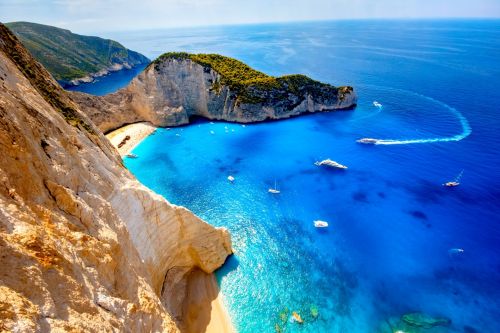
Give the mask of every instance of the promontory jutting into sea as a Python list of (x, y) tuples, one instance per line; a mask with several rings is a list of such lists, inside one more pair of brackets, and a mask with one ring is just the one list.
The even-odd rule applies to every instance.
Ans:
[[(70, 3), (0, 3), (0, 29), (0, 286), (0, 332), (144, 332), (223, 333), (286, 332), (466, 333), (499, 331), (500, 290), (498, 245), (500, 241), (498, 155), (500, 119), (496, 111), (500, 95), (496, 88), (500, 82), (500, 19), (429, 19), (428, 9), (438, 16), (500, 16), (500, 6), (488, 0), (473, 5), (450, 1), (392, 4), (387, 0), (372, 4), (313, 1), (307, 7), (293, 0), (279, 10), (287, 22), (198, 26), (216, 17), (222, 24), (249, 15), (267, 17), (267, 12), (276, 13), (272, 3), (196, 2), (141, 4), (130, 18), (131, 6), (122, 0), (115, 4), (86, 2)], [(421, 16), (425, 19), (313, 20), (294, 22), (314, 8), (325, 13), (351, 13), (357, 17), (382, 17), (379, 9), (391, 17)], [(180, 18), (196, 27), (152, 28), (176, 24)]]

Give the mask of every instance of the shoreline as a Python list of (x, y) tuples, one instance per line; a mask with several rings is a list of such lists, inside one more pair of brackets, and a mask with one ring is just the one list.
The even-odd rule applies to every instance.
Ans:
[[(184, 315), (183, 322), (186, 327), (186, 333), (197, 333), (201, 332), (210, 333), (236, 333), (230, 317), (224, 304), (222, 295), (214, 273), (209, 274), (196, 270), (189, 274), (187, 281), (187, 288), (186, 297), (184, 303)], [(156, 131), (157, 127), (148, 122), (140, 122), (123, 126), (105, 135), (106, 137), (117, 150), (122, 158), (128, 154), (147, 137)], [(118, 148), (118, 144), (127, 136), (130, 137), (122, 147)]]
[(186, 295), (183, 307), (183, 324), (185, 333), (198, 333), (202, 332), (209, 333), (237, 333), (231, 321), (231, 319), (223, 302), (223, 295), (222, 295), (214, 273), (208, 274), (196, 268), (188, 275), (187, 280)]
[[(137, 123), (129, 124), (119, 128), (105, 135), (106, 137), (117, 150), (120, 156), (123, 157), (132, 152), (131, 151), (147, 137), (156, 131), (157, 127), (148, 122), (139, 122)], [(128, 135), (130, 138), (124, 142), (126, 143), (121, 147), (117, 147)]]

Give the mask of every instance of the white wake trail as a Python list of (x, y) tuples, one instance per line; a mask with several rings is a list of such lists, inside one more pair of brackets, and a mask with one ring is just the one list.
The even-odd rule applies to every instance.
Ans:
[(422, 95), (412, 92), (408, 92), (438, 104), (449, 110), (453, 114), (457, 117), (462, 127), (462, 133), (449, 137), (439, 138), (417, 139), (393, 140), (395, 139), (376, 139), (377, 141), (373, 144), (380, 145), (397, 145), (408, 144), (427, 143), (444, 142), (459, 141), (465, 138), (471, 134), (472, 130), (468, 121), (459, 111), (443, 102), (437, 100), (427, 96)]

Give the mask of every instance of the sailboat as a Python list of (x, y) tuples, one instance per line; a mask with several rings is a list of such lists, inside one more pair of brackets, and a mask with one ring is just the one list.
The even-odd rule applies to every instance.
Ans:
[(268, 192), (274, 194), (279, 194), (280, 192), (277, 188), (276, 181), (275, 179), (275, 183), (274, 188), (270, 188), (269, 187)]
[(450, 181), (443, 184), (444, 186), (449, 187), (455, 187), (460, 185), (460, 182), (459, 182), (463, 174), (464, 170), (462, 170), (459, 175), (458, 175), (454, 181)]

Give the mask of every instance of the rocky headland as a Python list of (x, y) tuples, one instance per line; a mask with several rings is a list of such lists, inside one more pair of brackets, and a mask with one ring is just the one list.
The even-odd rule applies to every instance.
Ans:
[(43, 66), (38, 63), (6, 27), (0, 23), (0, 180), (0, 332), (27, 332), (71, 331), (80, 332), (177, 332), (185, 327), (183, 319), (188, 277), (198, 270), (209, 273), (221, 266), (232, 251), (230, 236), (226, 230), (212, 227), (183, 207), (175, 206), (142, 185), (126, 170), (118, 153), (100, 131), (61, 88)]
[(76, 92), (71, 93), (72, 97), (93, 122), (104, 132), (112, 130), (131, 123), (146, 121), (161, 127), (181, 125), (189, 123), (191, 117), (198, 116), (210, 119), (245, 123), (292, 117), (304, 113), (351, 109), (356, 105), (357, 98), (353, 88), (348, 86), (338, 87), (316, 81), (302, 75), (290, 75), (279, 77), (272, 77), (251, 68), (238, 60), (213, 54), (166, 53), (153, 62), (126, 87), (115, 93), (100, 97)]
[(5, 24), (12, 30), (30, 52), (53, 76), (62, 86), (71, 86), (93, 82), (98, 78), (123, 69), (130, 69), (136, 66), (148, 64), (150, 60), (142, 54), (128, 49), (116, 41), (92, 36), (86, 36), (73, 33), (68, 30), (46, 25), (28, 22), (13, 22)]

